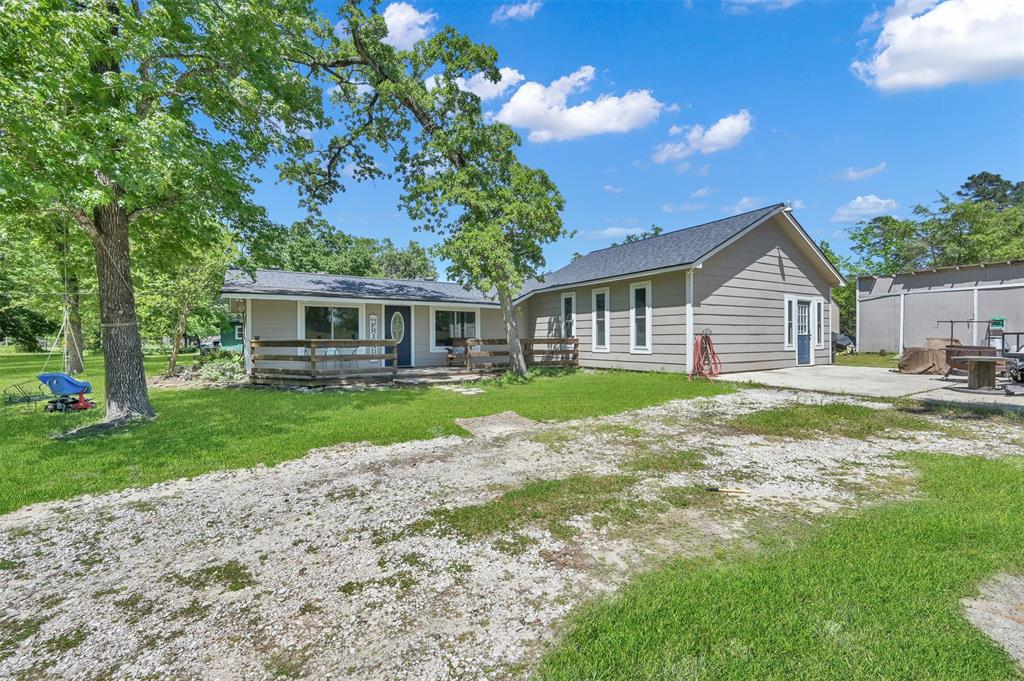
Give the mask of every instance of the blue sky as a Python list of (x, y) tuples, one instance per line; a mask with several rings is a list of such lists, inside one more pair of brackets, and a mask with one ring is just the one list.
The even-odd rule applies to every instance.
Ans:
[[(500, 87), (487, 84), (485, 108), (523, 135), (522, 160), (548, 171), (566, 198), (565, 225), (578, 234), (546, 248), (549, 270), (566, 264), (573, 252), (594, 250), (654, 224), (673, 230), (778, 201), (792, 201), (798, 218), (813, 237), (846, 251), (845, 230), (858, 219), (881, 213), (907, 215), (916, 203), (934, 201), (937, 189), (952, 193), (969, 174), (985, 170), (1024, 180), (1024, 12), (1011, 0), (899, 0), (893, 3), (756, 0), (633, 2), (415, 2), (381, 4), (397, 44), (450, 24), (475, 40), (496, 46), (507, 77)], [(433, 235), (417, 232), (396, 206), (399, 194), (396, 183), (352, 184), (323, 214), (341, 230), (359, 235), (434, 243)], [(304, 216), (290, 187), (275, 184), (272, 169), (255, 195), (277, 221), (288, 223)]]

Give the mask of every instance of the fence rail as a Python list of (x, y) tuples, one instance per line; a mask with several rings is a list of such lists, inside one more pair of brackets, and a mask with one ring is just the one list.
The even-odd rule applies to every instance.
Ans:
[(251, 342), (251, 376), (254, 382), (272, 384), (339, 385), (379, 381), (393, 381), (397, 372), (397, 344), (392, 340), (357, 339), (353, 340), (256, 340)]
[[(506, 339), (467, 338), (469, 339), (453, 339), (447, 358), (447, 366), (464, 366), (470, 370), (492, 370), (507, 366), (509, 359), (508, 343)], [(521, 340), (527, 367), (574, 367), (579, 365), (579, 338), (555, 338), (551, 339), (531, 338)]]

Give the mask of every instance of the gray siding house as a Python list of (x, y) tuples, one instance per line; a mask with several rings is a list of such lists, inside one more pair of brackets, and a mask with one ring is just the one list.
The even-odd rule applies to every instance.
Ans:
[[(845, 283), (785, 206), (777, 204), (728, 218), (589, 253), (540, 280), (528, 282), (515, 304), (523, 338), (580, 338), (580, 366), (685, 373), (692, 371), (694, 337), (705, 332), (710, 334), (727, 372), (829, 363), (833, 317), (830, 288)], [(236, 311), (244, 313), (246, 340), (394, 338), (397, 328), (406, 347), (399, 346), (399, 366), (439, 366), (445, 363), (447, 342), (460, 337), (496, 338), (505, 337), (499, 305), (487, 295), (445, 282), (397, 281), (262, 269), (253, 278), (232, 269), (221, 291)]]
[(961, 321), (952, 327), (953, 338), (965, 345), (985, 344), (986, 324), (967, 324), (967, 320), (989, 320), (998, 316), (1005, 319), (1005, 331), (1024, 332), (1024, 260), (938, 268), (906, 272), (891, 276), (860, 276), (857, 281), (857, 335), (858, 349), (863, 352), (899, 352), (908, 347), (923, 347), (928, 337), (949, 338), (951, 330), (946, 320)]

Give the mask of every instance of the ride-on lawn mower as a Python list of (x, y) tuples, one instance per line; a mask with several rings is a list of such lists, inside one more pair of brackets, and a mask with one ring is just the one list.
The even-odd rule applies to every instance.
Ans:
[(90, 382), (78, 380), (65, 373), (44, 373), (37, 376), (40, 382), (48, 387), (56, 399), (48, 401), (44, 409), (47, 412), (61, 412), (82, 411), (95, 408), (96, 404), (92, 399), (86, 398), (84, 394), (93, 392)]

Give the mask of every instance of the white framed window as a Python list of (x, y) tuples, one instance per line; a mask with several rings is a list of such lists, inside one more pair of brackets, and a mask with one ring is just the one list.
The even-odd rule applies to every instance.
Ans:
[(650, 354), (652, 350), (652, 325), (651, 282), (638, 282), (630, 285), (630, 353)]
[(446, 352), (447, 348), (451, 346), (453, 340), (478, 337), (478, 311), (474, 309), (456, 309), (432, 308), (431, 313), (431, 352)]
[(610, 296), (608, 288), (598, 288), (592, 290), (591, 318), (592, 326), (592, 352), (610, 352), (609, 338), (610, 320)]
[(572, 293), (563, 293), (561, 296), (561, 333), (563, 338), (573, 338), (576, 334), (576, 295), (573, 291)]
[(359, 338), (360, 330), (360, 307), (339, 307), (312, 305), (306, 305), (304, 312), (304, 338), (310, 340), (355, 340)]
[(824, 301), (819, 299), (814, 302), (815, 334), (815, 343), (817, 348), (824, 348)]
[(784, 349), (789, 350), (794, 349), (796, 331), (795, 327), (796, 313), (796, 296), (786, 295), (784, 297)]
[(240, 341), (244, 340), (244, 328), (242, 324), (234, 324), (234, 340)]

